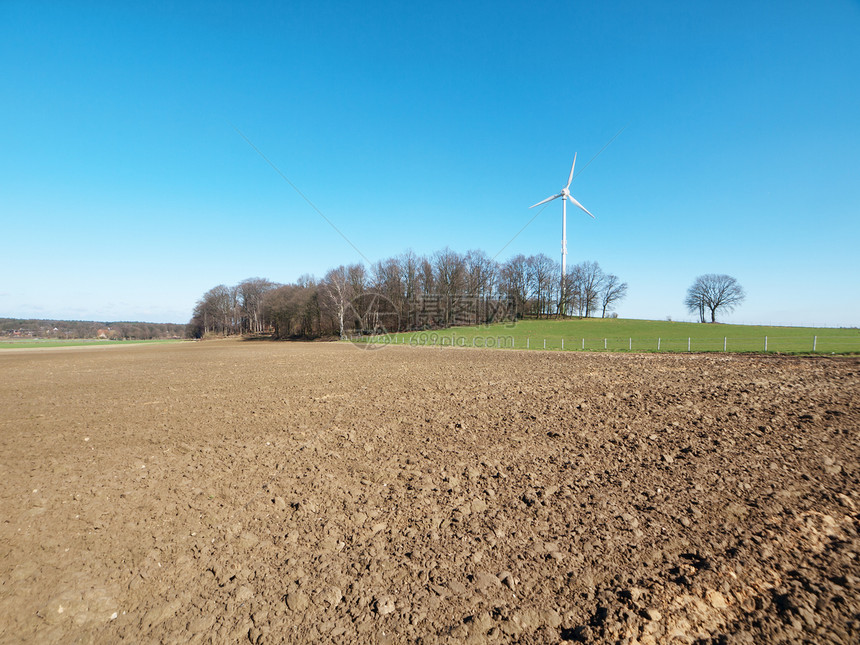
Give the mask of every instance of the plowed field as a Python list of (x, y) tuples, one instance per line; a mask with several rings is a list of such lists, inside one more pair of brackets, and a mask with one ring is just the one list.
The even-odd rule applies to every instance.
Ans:
[(705, 355), (613, 355), (398, 347), (368, 352), (347, 344), (206, 341), (177, 345), (2, 351), (0, 361), (0, 642), (136, 642), (195, 643), (364, 642), (641, 642), (858, 642), (860, 638), (860, 465), (860, 359)]

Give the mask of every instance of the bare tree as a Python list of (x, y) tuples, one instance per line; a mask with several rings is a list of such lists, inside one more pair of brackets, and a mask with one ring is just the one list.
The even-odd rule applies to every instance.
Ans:
[(462, 255), (447, 247), (433, 255), (433, 261), (435, 272), (435, 279), (439, 303), (442, 308), (442, 322), (445, 327), (452, 324), (453, 312), (458, 310), (459, 303), (465, 292), (465, 280), (466, 276), (464, 259)]
[(253, 278), (231, 287), (219, 285), (207, 291), (195, 307), (192, 318), (195, 336), (201, 336), (211, 333), (226, 335), (239, 334), (249, 331), (262, 331), (264, 325), (262, 310), (262, 297), (264, 293), (274, 287), (274, 283), (258, 278)]
[(560, 285), (560, 291), (558, 295), (558, 306), (557, 315), (562, 316), (570, 315), (579, 310), (580, 302), (581, 284), (579, 266), (568, 266), (564, 281)]
[(264, 331), (265, 324), (262, 301), (265, 292), (279, 286), (264, 278), (248, 278), (237, 285), (240, 312), (241, 316), (240, 325), (242, 330), (251, 333), (259, 333)]
[(626, 296), (628, 283), (622, 283), (618, 277), (612, 273), (604, 276), (600, 298), (602, 306), (602, 317), (605, 318), (607, 312), (615, 303), (620, 301)]
[(500, 290), (504, 296), (513, 302), (518, 316), (525, 312), (525, 307), (528, 296), (527, 263), (527, 259), (524, 255), (520, 254), (508, 260), (502, 267), (500, 271)]
[(730, 312), (744, 301), (746, 295), (742, 287), (735, 278), (722, 274), (707, 274), (698, 277), (688, 290), (684, 303), (690, 313), (698, 313), (701, 322), (705, 322), (706, 311), (710, 313), (710, 322), (716, 322), (717, 311), (724, 310)]
[[(500, 291), (500, 264), (492, 258), (485, 256), (482, 260), (484, 265), (483, 276), (483, 310), (481, 316), (481, 321), (485, 323), (491, 323), (500, 311), (501, 296)], [(511, 313), (508, 309), (506, 304), (503, 315), (507, 315)]]
[(337, 322), (341, 339), (345, 338), (345, 317), (348, 306), (352, 298), (352, 285), (350, 281), (346, 267), (342, 265), (334, 269), (330, 270), (326, 275), (322, 283), (322, 291), (328, 304), (333, 308), (335, 318)]
[(319, 291), (315, 281), (307, 276), (302, 276), (297, 284), (289, 284), (267, 291), (263, 297), (263, 308), (265, 316), (270, 320), (274, 331), (274, 337), (280, 339), (296, 336), (308, 338), (317, 336), (322, 332), (319, 305)]
[(350, 308), (352, 312), (353, 324), (355, 328), (365, 331), (370, 330), (372, 315), (372, 310), (376, 299), (369, 293), (370, 281), (367, 270), (363, 264), (357, 263), (347, 267), (347, 276), (351, 292)]
[(393, 257), (377, 262), (372, 268), (372, 278), (371, 285), (376, 295), (373, 328), (378, 331), (395, 332), (400, 330), (405, 298), (403, 281), (399, 258)]
[(699, 322), (706, 323), (705, 312), (705, 294), (701, 277), (696, 280), (692, 286), (688, 288), (684, 303), (690, 313), (698, 313)]
[(492, 262), (484, 252), (479, 250), (469, 250), (463, 257), (465, 276), (464, 280), (466, 297), (468, 298), (468, 307), (465, 307), (469, 320), (462, 320), (470, 324), (476, 324), (486, 319), (486, 301), (492, 278)]
[(418, 299), (421, 293), (421, 282), (420, 273), (422, 260), (411, 250), (410, 250), (400, 256), (398, 264), (401, 272), (400, 280), (404, 290), (403, 297), (404, 301), (401, 319), (403, 325), (411, 326), (417, 323)]
[(405, 296), (402, 275), (399, 258), (393, 257), (378, 262), (373, 266), (372, 271), (373, 275), (372, 282), (373, 287), (388, 299), (390, 307), (394, 307), (396, 311), (400, 312), (402, 305), (402, 301)]
[(213, 288), (204, 295), (205, 310), (209, 315), (206, 322), (207, 331), (227, 335), (233, 332), (232, 320), (233, 310), (233, 297), (232, 292), (235, 290), (222, 284)]
[(578, 265), (581, 284), (580, 303), (580, 315), (583, 315), (587, 318), (593, 316), (594, 312), (597, 307), (604, 275), (597, 262), (586, 261)]
[(553, 289), (559, 281), (559, 271), (558, 264), (544, 254), (527, 257), (526, 264), (528, 290), (533, 306), (533, 312), (539, 318), (542, 314), (549, 315), (553, 296)]
[(436, 291), (435, 287), (436, 285), (433, 265), (429, 259), (423, 256), (420, 261), (419, 279), (421, 289), (424, 295), (432, 294)]
[(295, 291), (299, 288), (295, 285), (285, 285), (264, 293), (263, 302), (264, 315), (271, 322), (275, 339), (287, 338), (292, 334), (293, 324), (298, 315), (296, 304), (294, 299)]

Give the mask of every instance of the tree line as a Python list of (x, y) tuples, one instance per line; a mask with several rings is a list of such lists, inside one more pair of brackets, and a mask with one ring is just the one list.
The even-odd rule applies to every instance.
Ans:
[(123, 340), (140, 340), (182, 338), (186, 336), (186, 325), (173, 323), (116, 322), (80, 321), (0, 318), (0, 335), (11, 337), (32, 337), (57, 339), (104, 338)]
[(562, 281), (560, 263), (543, 254), (528, 256), (518, 255), (501, 264), (477, 249), (462, 253), (447, 248), (425, 257), (411, 251), (379, 261), (368, 267), (363, 264), (342, 265), (328, 271), (321, 280), (305, 274), (292, 284), (280, 284), (264, 278), (249, 278), (233, 286), (219, 285), (206, 292), (196, 304), (186, 332), (195, 339), (210, 334), (224, 335), (271, 333), (277, 338), (336, 336), (447, 327), (454, 325), (488, 324), (527, 316), (540, 317), (567, 316), (590, 317), (609, 315), (627, 293), (627, 285), (615, 275), (604, 272), (597, 262), (583, 262), (569, 268)]

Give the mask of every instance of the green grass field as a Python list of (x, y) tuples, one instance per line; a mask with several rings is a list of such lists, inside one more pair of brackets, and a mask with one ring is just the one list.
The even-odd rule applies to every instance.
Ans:
[(860, 328), (824, 328), (780, 327), (693, 323), (623, 319), (571, 319), (567, 320), (524, 320), (514, 324), (473, 327), (458, 327), (442, 330), (364, 337), (358, 342), (397, 344), (450, 346), (573, 351), (696, 352), (759, 352), (797, 354), (847, 354), (860, 353)]
[(0, 350), (5, 349), (39, 348), (56, 347), (116, 345), (165, 343), (184, 342), (180, 339), (131, 340), (112, 340), (78, 339), (59, 340), (49, 339), (28, 338), (26, 339), (16, 338), (14, 339), (0, 339)]

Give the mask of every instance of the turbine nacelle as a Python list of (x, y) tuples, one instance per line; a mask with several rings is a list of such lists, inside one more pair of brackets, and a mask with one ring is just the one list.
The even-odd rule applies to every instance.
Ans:
[(569, 189), (573, 179), (576, 160), (576, 152), (575, 154), (567, 184), (561, 191), (560, 193), (549, 197), (537, 203), (530, 207), (531, 208), (541, 205), (558, 198), (562, 198), (564, 206), (566, 201), (568, 200), (590, 216), (590, 217), (595, 218), (595, 216), (591, 213), (575, 199), (571, 196)]

